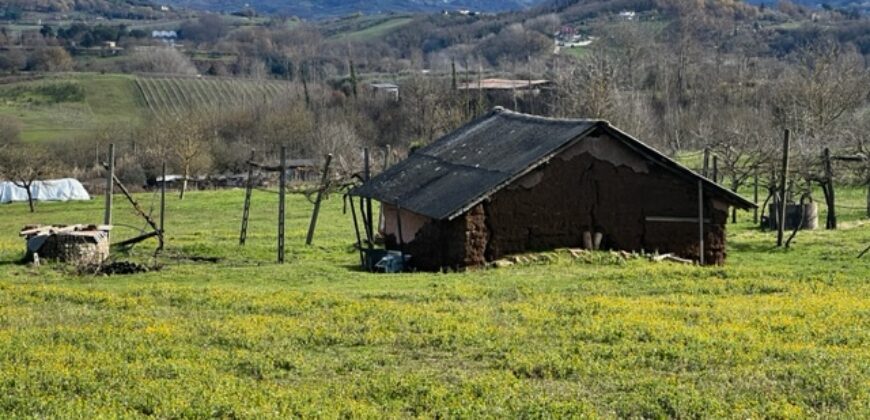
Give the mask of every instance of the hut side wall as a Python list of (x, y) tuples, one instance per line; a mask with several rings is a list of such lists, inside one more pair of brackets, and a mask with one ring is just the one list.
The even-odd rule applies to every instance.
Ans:
[[(672, 252), (682, 257), (698, 259), (698, 227), (696, 222), (648, 222), (646, 217), (671, 217), (688, 218), (697, 217), (697, 185), (654, 165), (649, 165), (639, 160), (636, 154), (616, 140), (602, 136), (586, 139), (578, 146), (553, 159), (550, 163), (493, 196), (485, 206), (489, 235), (485, 257), (491, 261), (509, 254), (563, 247), (578, 247), (582, 245), (584, 231), (604, 233), (603, 247), (609, 249)], [(705, 217), (711, 221), (706, 227), (706, 261), (713, 264), (724, 263), (725, 255), (724, 225), (727, 217), (727, 207), (715, 204), (708, 199), (705, 206)]]
[[(413, 240), (408, 242), (404, 246), (404, 251), (412, 257), (411, 264), (417, 269), (429, 271), (437, 271), (443, 268), (460, 269), (464, 267), (484, 265), (486, 260), (485, 252), (489, 237), (484, 208), (482, 205), (478, 205), (465, 214), (451, 221), (429, 221), (418, 230)], [(398, 249), (397, 234), (386, 234), (386, 241), (387, 249)]]

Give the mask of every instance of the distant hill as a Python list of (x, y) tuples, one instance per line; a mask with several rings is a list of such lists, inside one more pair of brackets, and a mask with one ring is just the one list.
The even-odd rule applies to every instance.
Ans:
[(366, 14), (397, 12), (435, 12), (443, 10), (468, 10), (482, 12), (498, 12), (522, 9), (540, 2), (540, 0), (168, 0), (169, 4), (203, 10), (222, 11), (234, 11), (242, 9), (247, 5), (262, 13), (273, 13), (294, 15), (305, 18), (316, 18), (342, 16), (360, 12)]
[(95, 15), (100, 15), (111, 18), (152, 18), (161, 13), (161, 8), (150, 0), (0, 0), (0, 19), (16, 20), (22, 12), (61, 13), (67, 13), (78, 12)]
[[(867, 0), (791, 0), (792, 3), (808, 7), (815, 8), (821, 7), (824, 5), (839, 9), (850, 9), (865, 10), (868, 8), (868, 4)], [(746, 0), (750, 4), (771, 6), (774, 7), (778, 4), (777, 0)]]

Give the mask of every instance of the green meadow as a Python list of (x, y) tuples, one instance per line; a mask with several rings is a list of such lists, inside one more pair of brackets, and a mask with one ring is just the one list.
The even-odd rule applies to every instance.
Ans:
[[(311, 205), (300, 195), (289, 196), (287, 264), (275, 264), (277, 195), (255, 191), (248, 246), (237, 246), (243, 191), (193, 192), (183, 201), (170, 197), (167, 214), (168, 248), (159, 261), (163, 270), (128, 276), (81, 276), (68, 267), (20, 265), (24, 244), (16, 232), (26, 223), (99, 223), (102, 217), (102, 198), (80, 203), (39, 203), (35, 214), (28, 213), (26, 204), (0, 205), (0, 417), (63, 418), (108, 418), (153, 416), (162, 418), (419, 417), (510, 418), (590, 417), (617, 418), (865, 418), (870, 416), (870, 259), (855, 259), (870, 242), (870, 221), (862, 217), (863, 191), (843, 190), (842, 230), (801, 232), (790, 250), (774, 249), (774, 234), (756, 230), (745, 212), (729, 230), (729, 257), (725, 267), (701, 267), (627, 259), (603, 251), (575, 261), (567, 252), (553, 252), (548, 262), (458, 273), (367, 274), (359, 271), (350, 216), (343, 214), (340, 196), (326, 202), (313, 247), (303, 246)], [(116, 200), (116, 240), (134, 236), (143, 225), (118, 196)], [(155, 243), (147, 242), (117, 259), (149, 262)], [(157, 199), (149, 192), (137, 197), (149, 209)]]

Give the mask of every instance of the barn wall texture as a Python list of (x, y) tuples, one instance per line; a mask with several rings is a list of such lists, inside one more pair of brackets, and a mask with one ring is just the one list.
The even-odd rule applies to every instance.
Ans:
[[(672, 252), (682, 257), (698, 259), (698, 223), (648, 222), (647, 217), (697, 218), (697, 185), (655, 165), (648, 164), (620, 142), (603, 135), (586, 139), (513, 185), (496, 193), (485, 207), (490, 234), (486, 255), (488, 260), (498, 259), (508, 254), (565, 247), (578, 247), (582, 245), (584, 231), (599, 232), (604, 235), (602, 246), (607, 249)], [(705, 219), (711, 219), (705, 227), (705, 255), (707, 263), (718, 264), (725, 261), (724, 225), (727, 217), (727, 207), (707, 199), (705, 205)]]
[[(697, 184), (646, 161), (622, 143), (603, 134), (587, 138), (527, 175), (493, 195), (489, 200), (453, 221), (431, 221), (418, 230), (413, 240), (405, 244), (405, 251), (413, 256), (413, 265), (422, 270), (476, 266), (516, 253), (583, 246), (583, 232), (601, 232), (603, 237), (603, 249), (669, 252), (685, 258), (698, 259), (698, 222), (647, 222), (648, 217), (698, 218)], [(728, 205), (708, 197), (705, 201), (705, 261), (710, 264), (722, 264), (725, 259), (725, 225), (728, 214)], [(387, 235), (387, 246), (395, 248), (395, 235)]]

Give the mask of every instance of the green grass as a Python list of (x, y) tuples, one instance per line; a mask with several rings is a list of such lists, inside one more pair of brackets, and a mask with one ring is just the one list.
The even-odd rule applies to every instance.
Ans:
[[(74, 276), (60, 266), (33, 268), (15, 264), (24, 247), (16, 232), (24, 223), (100, 222), (102, 200), (64, 204), (40, 203), (32, 216), (21, 203), (0, 208), (0, 417), (276, 417), (694, 417), (713, 418), (868, 417), (870, 408), (870, 261), (854, 259), (870, 239), (870, 224), (858, 210), (842, 211), (844, 230), (801, 233), (790, 251), (773, 249), (773, 235), (753, 230), (742, 213), (742, 222), (729, 228), (729, 259), (726, 266), (703, 268), (640, 260), (620, 261), (605, 254), (588, 264), (561, 257), (549, 264), (445, 274), (374, 275), (357, 271), (351, 224), (337, 196), (326, 202), (313, 248), (302, 246), (311, 205), (298, 195), (291, 195), (288, 212), (288, 263), (274, 265), (276, 195), (255, 192), (248, 247), (236, 246), (243, 191), (191, 193), (186, 201), (168, 200), (168, 247), (164, 271), (125, 277)], [(120, 225), (142, 225), (119, 200), (115, 216)], [(842, 204), (860, 208), (863, 191), (841, 189)], [(194, 263), (193, 256), (221, 257), (218, 264)], [(146, 259), (151, 243), (142, 246), (129, 258)], [(113, 233), (118, 240), (137, 233), (123, 226)], [(146, 207), (155, 202), (152, 194), (138, 196)]]

